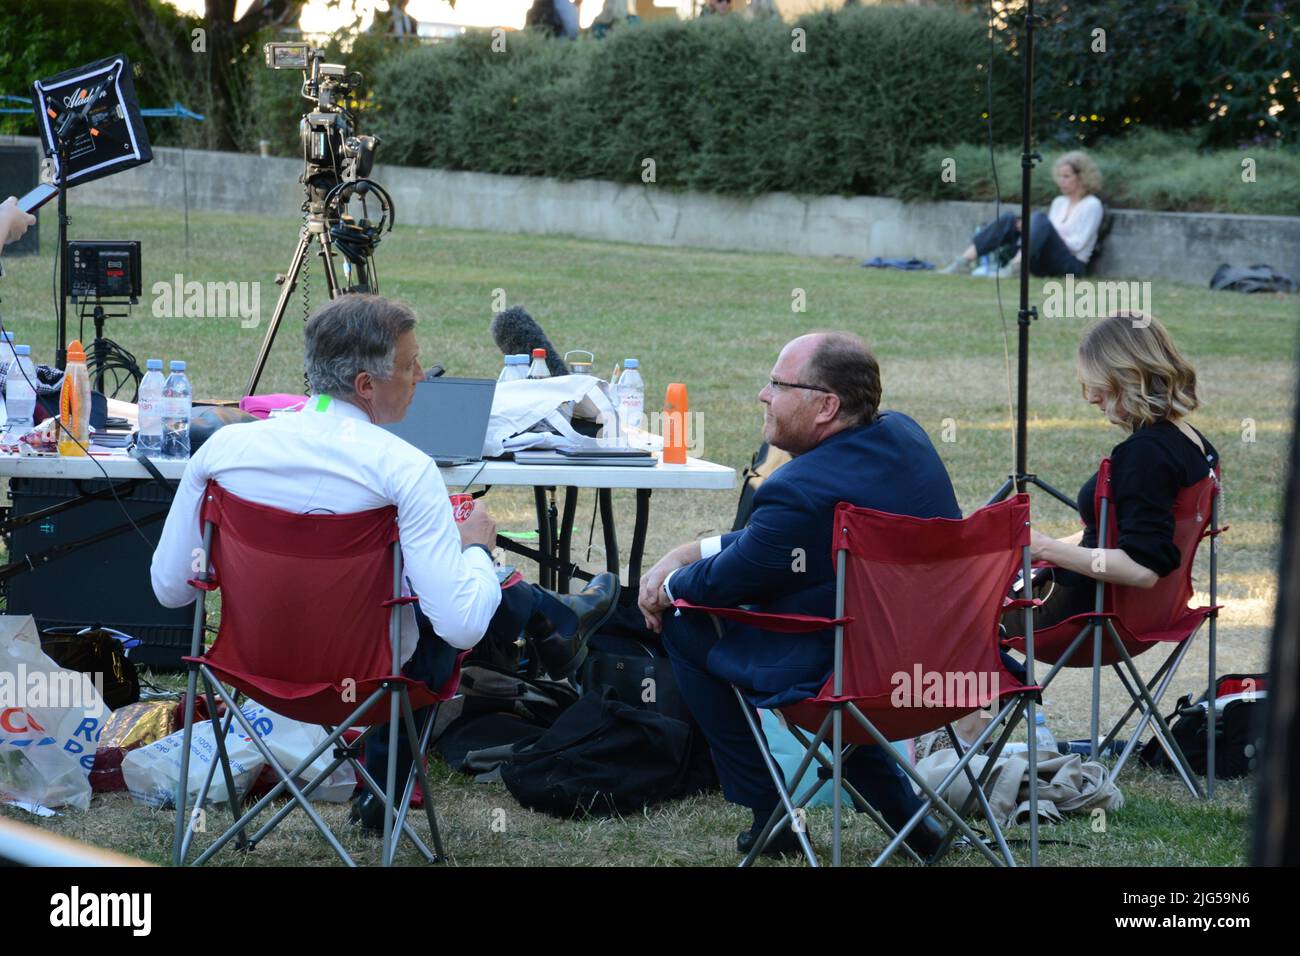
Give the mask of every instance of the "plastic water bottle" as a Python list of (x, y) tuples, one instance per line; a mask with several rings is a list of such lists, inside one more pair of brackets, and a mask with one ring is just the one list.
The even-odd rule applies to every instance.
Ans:
[(25, 344), (12, 347), (13, 354), (8, 363), (5, 390), (6, 435), (10, 441), (15, 441), (32, 430), (36, 395), (35, 389), (36, 375), (30, 356), (30, 347)]
[(645, 390), (644, 382), (639, 372), (639, 361), (633, 357), (625, 360), (622, 373), (619, 377), (617, 386), (618, 392), (619, 417), (624, 434), (643, 427), (644, 394)]
[(1055, 755), (1059, 752), (1056, 740), (1046, 725), (1045, 713), (1041, 710), (1035, 712), (1036, 740), (1038, 750)]
[(162, 442), (161, 453), (162, 459), (179, 460), (189, 459), (190, 454), (190, 422), (192, 403), (192, 390), (186, 374), (186, 363), (182, 361), (171, 361), (169, 365), (170, 373), (162, 387), (161, 414)]
[(523, 354), (513, 354), (504, 356), (504, 365), (498, 379), (498, 383), (528, 378), (528, 356)]
[(147, 359), (147, 373), (141, 381), (139, 388), (137, 446), (141, 452), (150, 457), (160, 457), (162, 446), (162, 398), (164, 383), (162, 359)]
[[(15, 356), (14, 349), (14, 338), (13, 333), (5, 330), (0, 338), (0, 367), (7, 371)], [(7, 435), (8, 431), (7, 422), (7, 413), (3, 403), (0, 403), (0, 431)]]
[(542, 348), (537, 348), (532, 350), (531, 357), (531, 363), (527, 371), (527, 379), (543, 379), (551, 376), (546, 359), (546, 350)]

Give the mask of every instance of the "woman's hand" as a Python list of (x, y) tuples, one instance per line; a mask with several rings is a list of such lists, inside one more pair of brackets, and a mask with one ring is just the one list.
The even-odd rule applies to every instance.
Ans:
[(1050, 560), (1049, 554), (1059, 542), (1055, 539), (1036, 530), (1031, 528), (1030, 552), (1032, 560)]

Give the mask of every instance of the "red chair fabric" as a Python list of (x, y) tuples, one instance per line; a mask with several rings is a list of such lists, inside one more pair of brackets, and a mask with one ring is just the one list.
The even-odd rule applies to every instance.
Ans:
[[(840, 503), (836, 510), (836, 551), (846, 552), (842, 694), (834, 694), (834, 674), (815, 697), (781, 709), (787, 719), (815, 733), (833, 702), (851, 700), (888, 740), (907, 739), (938, 728), (959, 717), (1026, 690), (1003, 666), (998, 651), (998, 629), (1004, 598), (1029, 542), (1029, 496), (1018, 495), (959, 519), (906, 517)], [(835, 625), (836, 620), (743, 612), (745, 622), (769, 630), (803, 630), (810, 619), (821, 629)], [(871, 745), (876, 741), (854, 720), (843, 722), (845, 741)], [(700, 608), (680, 600), (677, 606), (735, 618), (727, 609)]]
[[(296, 720), (333, 726), (343, 721), (385, 680), (407, 685), (414, 710), (455, 694), (460, 668), (436, 695), (423, 684), (394, 673), (389, 630), (394, 583), (393, 545), (399, 538), (394, 506), (350, 514), (294, 514), (241, 499), (210, 481), (199, 519), (213, 524), (209, 569), (221, 594), (220, 628), (215, 642), (200, 660), (224, 681), (277, 712)], [(388, 698), (383, 698), (354, 725), (386, 723), (390, 712)]]
[[(1160, 579), (1150, 590), (1106, 584), (1103, 591), (1103, 615), (1111, 620), (1128, 654), (1135, 657), (1159, 643), (1179, 643), (1191, 636), (1210, 613), (1222, 605), (1188, 607), (1193, 592), (1192, 573), (1199, 542), (1210, 534), (1208, 528), (1220, 472), (1216, 466), (1214, 474), (1182, 490), (1175, 499), (1174, 512), (1175, 525), (1174, 540), (1182, 558), (1179, 568)], [(1059, 662), (1080, 632), (1097, 620), (1095, 615), (1087, 612), (1035, 632), (1035, 658), (1051, 665)], [(1105, 459), (1100, 465), (1093, 510), (1099, 521), (1104, 499), (1108, 504), (1106, 548), (1117, 547), (1118, 526), (1112, 491), (1110, 459)], [(1085, 640), (1063, 666), (1070, 667), (1093, 667), (1093, 646)], [(1123, 659), (1111, 641), (1102, 641), (1102, 664), (1111, 665)], [(1021, 652), (1025, 645), (1022, 637), (1009, 638), (1004, 645)]]

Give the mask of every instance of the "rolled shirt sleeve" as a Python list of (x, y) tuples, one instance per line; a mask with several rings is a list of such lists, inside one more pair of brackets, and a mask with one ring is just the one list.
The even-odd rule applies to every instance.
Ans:
[(485, 549), (473, 547), (463, 550), (444, 482), (435, 464), (429, 459), (423, 468), (404, 471), (391, 492), (398, 509), (404, 571), (422, 611), (445, 642), (459, 649), (471, 648), (482, 638), (501, 600), (500, 587), (492, 560)]
[(202, 535), (199, 520), (202, 498), (209, 479), (207, 461), (217, 438), (215, 434), (187, 464), (180, 480), (157, 547), (151, 561), (151, 583), (157, 600), (164, 607), (177, 608), (191, 604), (199, 592), (187, 582), (206, 564), (202, 550)]

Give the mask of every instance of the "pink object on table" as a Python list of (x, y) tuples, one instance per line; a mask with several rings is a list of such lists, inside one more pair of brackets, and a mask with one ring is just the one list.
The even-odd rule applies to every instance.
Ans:
[(305, 403), (307, 396), (284, 393), (272, 393), (274, 394), (246, 396), (239, 401), (239, 409), (259, 419), (267, 419), (271, 412), (280, 409), (292, 409)]

